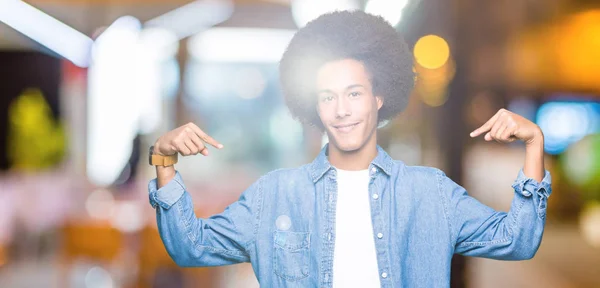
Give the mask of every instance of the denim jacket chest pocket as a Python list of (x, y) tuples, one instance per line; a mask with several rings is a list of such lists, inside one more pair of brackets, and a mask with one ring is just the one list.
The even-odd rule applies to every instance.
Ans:
[(274, 239), (273, 263), (275, 274), (284, 279), (290, 281), (297, 281), (305, 278), (309, 276), (310, 250), (310, 232), (305, 232), (275, 231), (273, 235)]

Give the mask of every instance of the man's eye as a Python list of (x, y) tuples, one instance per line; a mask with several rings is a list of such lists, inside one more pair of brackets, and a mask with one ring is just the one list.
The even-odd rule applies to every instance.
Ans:
[(321, 99), (324, 101), (331, 101), (335, 98), (332, 96), (326, 96)]
[(357, 97), (361, 95), (361, 93), (359, 92), (351, 92), (349, 95), (352, 97)]

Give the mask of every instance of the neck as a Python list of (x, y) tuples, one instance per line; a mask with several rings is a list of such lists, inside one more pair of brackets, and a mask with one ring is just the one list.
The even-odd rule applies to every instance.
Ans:
[(368, 169), (370, 164), (376, 157), (378, 152), (377, 150), (376, 133), (374, 132), (366, 143), (358, 149), (353, 151), (343, 151), (331, 143), (328, 146), (328, 160), (333, 166), (339, 169), (351, 171), (363, 170)]

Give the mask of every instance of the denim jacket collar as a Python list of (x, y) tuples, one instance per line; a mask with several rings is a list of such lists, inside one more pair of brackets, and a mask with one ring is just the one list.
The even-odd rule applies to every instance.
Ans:
[[(328, 142), (321, 150), (319, 154), (313, 161), (310, 165), (310, 171), (311, 177), (314, 183), (315, 183), (326, 173), (334, 167), (331, 164), (328, 160), (327, 151), (329, 144)], [(377, 144), (377, 150), (378, 152), (376, 157), (371, 163), (371, 165), (377, 166), (389, 176), (391, 173), (393, 165), (393, 159)]]

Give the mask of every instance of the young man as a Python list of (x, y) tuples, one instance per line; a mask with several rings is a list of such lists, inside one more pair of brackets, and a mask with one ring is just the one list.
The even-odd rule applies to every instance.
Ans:
[(467, 195), (466, 191), (435, 168), (408, 166), (392, 158), (376, 144), (378, 123), (392, 118), (404, 108), (414, 83), (411, 54), (401, 36), (381, 18), (357, 11), (333, 13), (321, 16), (296, 33), (280, 63), (280, 74), (287, 105), (294, 116), (304, 123), (314, 125), (326, 132), (330, 141), (312, 163), (293, 169), (279, 169), (261, 177), (222, 213), (206, 219), (196, 219), (191, 199), (178, 172), (172, 166), (176, 155), (210, 155), (205, 143), (221, 149), (222, 145), (191, 123), (171, 131), (159, 138), (151, 150), (151, 160), (156, 166), (157, 178), (149, 183), (150, 202), (156, 210), (160, 235), (169, 254), (180, 266), (216, 266), (250, 261), (262, 287), (448, 287), (453, 253), (506, 260), (531, 259), (539, 247), (544, 227), (546, 200), (551, 191), (549, 173), (545, 171), (543, 160), (543, 135), (538, 126), (522, 117), (503, 109), (470, 136), (484, 135), (486, 141), (510, 142), (520, 140), (526, 142), (526, 158), (513, 187), (516, 193), (509, 213), (497, 212)]

